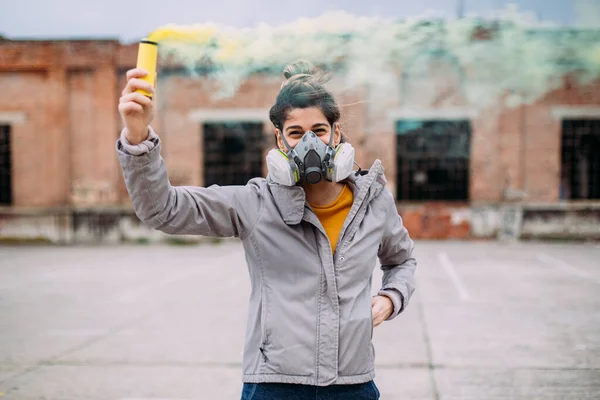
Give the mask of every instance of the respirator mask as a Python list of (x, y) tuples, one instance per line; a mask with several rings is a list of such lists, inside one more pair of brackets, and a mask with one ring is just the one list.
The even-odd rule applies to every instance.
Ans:
[(292, 186), (300, 182), (315, 184), (324, 179), (330, 182), (338, 182), (348, 177), (353, 172), (355, 149), (348, 143), (341, 143), (333, 149), (334, 132), (332, 128), (330, 142), (326, 145), (313, 131), (307, 131), (293, 149), (289, 144), (282, 133), (281, 138), (287, 149), (287, 153), (278, 149), (273, 149), (268, 153), (266, 160), (270, 178), (281, 185)]

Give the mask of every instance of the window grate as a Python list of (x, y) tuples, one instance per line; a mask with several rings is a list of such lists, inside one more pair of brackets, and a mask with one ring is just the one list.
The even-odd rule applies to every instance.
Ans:
[(251, 178), (262, 176), (263, 149), (264, 141), (262, 123), (240, 122), (233, 122), (229, 123), (207, 123), (203, 125), (204, 139), (204, 181), (206, 187), (215, 184), (222, 186), (227, 185), (245, 185)]
[(401, 120), (396, 123), (397, 145), (397, 199), (403, 201), (463, 201), (469, 199), (469, 171), (471, 128), (468, 120)]
[(0, 205), (12, 205), (12, 171), (10, 126), (6, 125), (0, 125)]
[(567, 119), (562, 121), (561, 175), (560, 194), (561, 199), (600, 199), (600, 119)]

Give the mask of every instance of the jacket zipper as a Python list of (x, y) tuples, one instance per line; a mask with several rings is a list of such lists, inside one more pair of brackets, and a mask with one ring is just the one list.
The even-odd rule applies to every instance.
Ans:
[[(352, 219), (348, 224), (343, 234), (344, 238), (343, 240), (341, 235), (337, 245), (341, 245), (338, 250), (336, 246), (336, 256), (337, 260), (336, 265), (338, 261), (339, 262), (344, 261), (344, 257), (341, 255), (346, 248), (348, 242), (344, 239), (348, 235), (347, 232), (355, 233), (354, 232), (356, 228), (353, 225), (355, 221), (362, 212), (364, 208), (366, 208), (367, 201), (364, 199), (356, 213)], [(347, 230), (352, 227), (352, 231)], [(337, 268), (336, 270), (336, 276), (337, 274)]]

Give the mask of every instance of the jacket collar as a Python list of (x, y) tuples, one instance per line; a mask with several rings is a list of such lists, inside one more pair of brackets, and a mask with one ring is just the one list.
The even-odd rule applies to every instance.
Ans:
[[(267, 182), (275, 203), (285, 223), (289, 225), (299, 224), (302, 220), (307, 206), (305, 191), (300, 185), (290, 186), (281, 185), (275, 182), (269, 177), (267, 177)], [(371, 201), (386, 186), (387, 182), (384, 173), (384, 169), (380, 160), (376, 160), (366, 174), (357, 176), (354, 172), (342, 182), (348, 183), (353, 191), (354, 199), (354, 203), (366, 201)]]

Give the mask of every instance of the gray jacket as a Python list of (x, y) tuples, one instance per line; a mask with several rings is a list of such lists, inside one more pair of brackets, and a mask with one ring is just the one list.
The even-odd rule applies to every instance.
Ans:
[(117, 142), (117, 150), (129, 194), (137, 216), (153, 228), (172, 234), (190, 234), (223, 237), (239, 237), (243, 243), (251, 282), (251, 290), (243, 362), (243, 382), (279, 382), (324, 386), (332, 384), (353, 384), (366, 382), (374, 378), (373, 318), (371, 310), (371, 279), (378, 257), (384, 272), (380, 294), (388, 296), (395, 305), (391, 320), (406, 307), (413, 292), (416, 261), (412, 256), (413, 244), (397, 212), (394, 199), (386, 184), (381, 163), (376, 161), (365, 176), (352, 175), (346, 180), (354, 192), (354, 202), (342, 229), (334, 255), (322, 224), (306, 201), (304, 190), (299, 186), (289, 187), (280, 185), (263, 178), (252, 179), (245, 186), (175, 187), (170, 185), (160, 150), (160, 140), (152, 131), (150, 138), (139, 146), (129, 145), (123, 135)]

